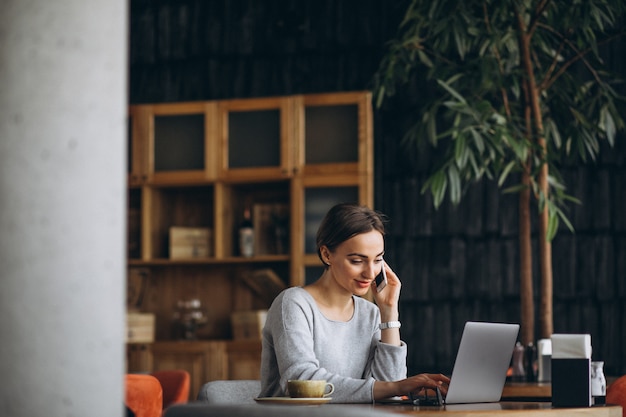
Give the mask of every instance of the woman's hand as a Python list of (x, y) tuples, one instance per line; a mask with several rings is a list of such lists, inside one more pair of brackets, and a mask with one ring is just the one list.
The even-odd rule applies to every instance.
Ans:
[(438, 387), (443, 397), (447, 394), (450, 378), (441, 374), (419, 374), (403, 380), (392, 382), (376, 381), (374, 387), (374, 399), (379, 400), (390, 397), (417, 394), (426, 389), (430, 389), (434, 390)]
[(400, 295), (401, 283), (398, 277), (385, 261), (383, 264), (383, 268), (385, 268), (388, 282), (386, 287), (383, 288), (380, 293), (378, 292), (374, 280), (372, 283), (372, 290), (376, 303), (381, 311), (381, 322), (395, 321), (398, 320), (398, 301)]
[(441, 374), (419, 374), (414, 376), (413, 376), (399, 382), (405, 395), (409, 393), (417, 394), (424, 389), (430, 389), (434, 390), (438, 387), (444, 398), (447, 393), (450, 378)]

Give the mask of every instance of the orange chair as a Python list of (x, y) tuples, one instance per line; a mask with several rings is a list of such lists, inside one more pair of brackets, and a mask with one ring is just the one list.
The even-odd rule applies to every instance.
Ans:
[(626, 374), (617, 379), (607, 388), (606, 399), (606, 403), (609, 404), (622, 405), (622, 413), (623, 417), (626, 417)]
[(126, 374), (125, 385), (125, 399), (127, 407), (134, 412), (135, 417), (161, 417), (163, 405), (163, 389), (158, 379), (150, 375), (140, 374)]
[(190, 389), (190, 375), (187, 371), (178, 369), (180, 370), (165, 370), (155, 371), (150, 374), (156, 378), (161, 384), (163, 392), (163, 410), (174, 404), (187, 403), (189, 399)]

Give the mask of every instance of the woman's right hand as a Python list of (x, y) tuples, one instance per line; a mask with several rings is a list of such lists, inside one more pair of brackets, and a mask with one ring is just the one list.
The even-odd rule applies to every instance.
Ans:
[(416, 394), (426, 388), (435, 390), (438, 387), (444, 398), (447, 393), (448, 386), (450, 382), (450, 378), (442, 374), (419, 374), (397, 382), (400, 383), (401, 390), (404, 394), (403, 395), (410, 393)]
[(398, 381), (390, 382), (380, 381), (376, 381), (374, 387), (374, 399), (379, 400), (391, 397), (413, 394), (417, 394), (425, 388), (434, 390), (439, 387), (441, 394), (445, 397), (450, 382), (450, 378), (442, 374), (425, 374), (420, 374)]

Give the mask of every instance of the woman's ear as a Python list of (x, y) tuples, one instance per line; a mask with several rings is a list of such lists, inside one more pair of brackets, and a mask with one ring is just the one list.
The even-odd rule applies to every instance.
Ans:
[(323, 247), (320, 247), (320, 252), (322, 259), (323, 263), (328, 266), (330, 266), (330, 253), (329, 249), (325, 246), (321, 246)]

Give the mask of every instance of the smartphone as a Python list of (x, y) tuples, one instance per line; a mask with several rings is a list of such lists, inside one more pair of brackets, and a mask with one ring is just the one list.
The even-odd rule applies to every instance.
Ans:
[(381, 272), (376, 276), (375, 281), (377, 292), (381, 292), (385, 287), (387, 284), (387, 279), (385, 269), (385, 264), (383, 260), (382, 265)]

